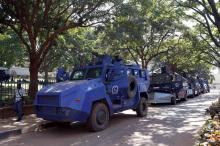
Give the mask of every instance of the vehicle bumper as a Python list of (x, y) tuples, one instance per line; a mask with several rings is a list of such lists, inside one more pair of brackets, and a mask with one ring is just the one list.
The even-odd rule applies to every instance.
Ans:
[(37, 117), (39, 117), (49, 121), (64, 122), (72, 122), (77, 121), (82, 122), (86, 122), (89, 115), (86, 113), (78, 110), (70, 109), (72, 108), (59, 107), (41, 106), (36, 106), (35, 109), (36, 109), (36, 113)]
[(172, 99), (173, 95), (169, 93), (155, 92), (151, 92), (153, 93), (149, 93), (149, 103), (153, 104), (162, 103), (170, 103), (171, 101), (171, 97)]

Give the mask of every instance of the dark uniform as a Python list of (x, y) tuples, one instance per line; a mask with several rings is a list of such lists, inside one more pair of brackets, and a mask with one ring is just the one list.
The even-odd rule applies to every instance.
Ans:
[(23, 114), (23, 109), (22, 111), (23, 107), (23, 103), (24, 89), (22, 88), (20, 83), (18, 83), (17, 86), (17, 88), (15, 92), (15, 108), (17, 115), (18, 119), (17, 117), (17, 121), (18, 121), (22, 120)]

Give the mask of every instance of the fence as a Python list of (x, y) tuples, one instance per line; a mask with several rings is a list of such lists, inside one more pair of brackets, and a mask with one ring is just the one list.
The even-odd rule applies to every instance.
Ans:
[[(17, 88), (17, 84), (18, 82), (16, 81), (14, 82), (8, 81), (6, 82), (0, 82), (0, 107), (9, 106), (13, 105), (14, 101), (14, 97), (16, 88)], [(21, 85), (25, 92), (24, 97), (24, 103), (27, 104), (31, 104), (33, 103), (33, 99), (28, 96), (28, 91), (30, 82), (28, 81), (19, 81), (20, 84), (21, 82)], [(43, 82), (38, 82), (38, 89), (41, 89), (43, 86), (54, 83), (55, 82), (50, 82), (46, 84)]]

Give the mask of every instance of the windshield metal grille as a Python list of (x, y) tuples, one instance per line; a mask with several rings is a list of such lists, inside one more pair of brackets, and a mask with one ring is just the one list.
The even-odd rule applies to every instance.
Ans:
[(59, 96), (38, 96), (38, 104), (42, 105), (55, 106), (59, 106), (60, 105), (60, 101)]

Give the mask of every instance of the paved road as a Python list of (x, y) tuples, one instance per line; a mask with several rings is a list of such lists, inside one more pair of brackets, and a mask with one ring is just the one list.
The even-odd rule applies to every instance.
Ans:
[(110, 122), (110, 126), (105, 130), (101, 132), (95, 133), (88, 132), (85, 126), (81, 124), (73, 124), (72, 126), (62, 127), (58, 127), (50, 128), (44, 131), (31, 133), (16, 137), (12, 137), (4, 141), (0, 142), (0, 146), (80, 146), (112, 146), (131, 145), (140, 146), (144, 145), (149, 146), (192, 146), (195, 140), (195, 136), (203, 124), (205, 119), (204, 114), (205, 108), (209, 106), (211, 102), (215, 100), (219, 93), (216, 91), (214, 92), (190, 99), (186, 102), (181, 102), (174, 106), (168, 105), (158, 105), (150, 107), (149, 114), (147, 118), (140, 118), (136, 117), (135, 112), (131, 111), (127, 111), (113, 116)]

